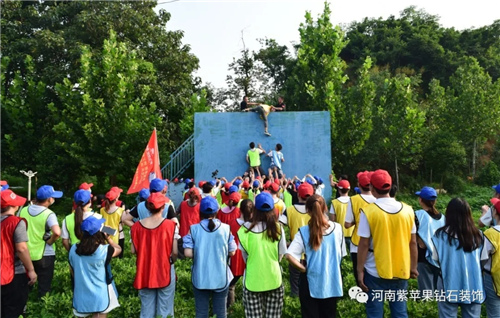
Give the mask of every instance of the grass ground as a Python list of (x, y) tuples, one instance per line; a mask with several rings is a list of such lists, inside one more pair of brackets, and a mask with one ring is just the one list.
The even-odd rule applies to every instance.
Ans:
[[(69, 267), (67, 259), (67, 253), (59, 240), (57, 244), (55, 271), (51, 293), (42, 299), (38, 299), (33, 291), (28, 302), (27, 313), (30, 317), (72, 317), (72, 293), (70, 285)], [(138, 317), (140, 309), (140, 300), (136, 291), (132, 285), (135, 273), (135, 258), (130, 253), (130, 246), (127, 235), (124, 259), (112, 259), (112, 269), (119, 294), (120, 307), (111, 312), (110, 317)], [(177, 281), (175, 303), (175, 317), (195, 317), (190, 271), (191, 260), (176, 261)], [(352, 273), (352, 264), (348, 256), (342, 262), (344, 296), (338, 303), (338, 312), (340, 317), (365, 317), (364, 305), (350, 299), (348, 295), (349, 288), (355, 285), (354, 277)], [(470, 186), (458, 196), (465, 198), (471, 206), (475, 221), (481, 216), (480, 207), (488, 203), (492, 193), (492, 189), (474, 186)], [(290, 287), (288, 281), (288, 261), (282, 260), (283, 277), (286, 293), (284, 301), (284, 309), (282, 317), (300, 317), (300, 303), (298, 299), (290, 296)], [(437, 306), (435, 302), (408, 301), (408, 307), (409, 317), (431, 318), (438, 317)], [(241, 299), (242, 292), (241, 279), (237, 285), (237, 303), (229, 309), (229, 317), (235, 318), (244, 317), (244, 312)], [(437, 209), (444, 213), (448, 202), (453, 196), (441, 193), (437, 202)], [(418, 208), (418, 202), (413, 194), (400, 194), (397, 199)], [(57, 213), (61, 223), (66, 211), (56, 204), (52, 209)], [(409, 289), (417, 289), (416, 279), (409, 280)], [(387, 309), (385, 317), (389, 317)], [(483, 307), (483, 316), (485, 316)]]

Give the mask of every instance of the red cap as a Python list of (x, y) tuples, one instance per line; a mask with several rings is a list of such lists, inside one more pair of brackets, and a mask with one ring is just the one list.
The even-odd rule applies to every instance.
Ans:
[(147, 202), (152, 203), (156, 210), (157, 209), (161, 207), (164, 206), (167, 201), (167, 199), (164, 194), (163, 194), (160, 192), (156, 192), (154, 193), (153, 193), (148, 197)]
[(16, 195), (12, 190), (8, 189), (7, 190), (1, 191), (1, 208), (4, 208), (8, 206), (23, 206), (25, 203), (27, 199), (23, 197)]
[(275, 193), (277, 193), (279, 190), (279, 185), (275, 183), (272, 183), (270, 186), (270, 190)]
[(1, 180), (0, 182), (0, 186), (3, 186), (8, 184), (8, 182), (4, 180)]
[(350, 184), (348, 180), (342, 179), (344, 180), (339, 181), (337, 186), (338, 186), (339, 189), (350, 189)]
[(120, 193), (111, 189), (111, 190), (106, 193), (105, 196), (109, 201), (112, 201), (118, 198)]
[(178, 183), (178, 178), (176, 178), (172, 181), (175, 183)]
[(93, 185), (93, 183), (89, 183), (86, 182), (82, 183), (79, 187), (79, 189), (87, 190), (91, 190), (90, 189)]
[(232, 185), (232, 183), (228, 182), (224, 184), (224, 188), (227, 192), (229, 189)]
[(274, 179), (274, 183), (280, 185), (281, 183), (280, 179)]
[(242, 188), (247, 189), (251, 186), (250, 185), (249, 182), (245, 180), (242, 184)]
[(370, 172), (366, 171), (362, 172), (360, 172), (357, 174), (358, 182), (360, 186), (366, 188), (369, 186), (370, 182)]
[(201, 188), (202, 188), (205, 183), (205, 181), (201, 181), (198, 183), (198, 187)]
[(263, 189), (267, 189), (270, 188), (271, 184), (272, 184), (271, 181), (268, 180), (263, 186)]
[(314, 190), (311, 184), (310, 184), (306, 182), (304, 183), (303, 183), (299, 186), (298, 191), (299, 197), (303, 198), (301, 199), (306, 199), (310, 196), (314, 194)]
[(228, 201), (232, 201), (236, 203), (238, 203), (241, 199), (241, 194), (238, 192), (234, 192), (229, 195)]
[(392, 184), (392, 179), (388, 172), (385, 170), (380, 169), (375, 171), (374, 171), (372, 175), (371, 174), (370, 182), (372, 186), (379, 190), (388, 190), (391, 188)]
[(116, 187), (113, 187), (109, 190), (111, 191), (118, 192), (116, 193), (121, 193), (124, 191), (118, 187), (114, 186)]
[(258, 176), (254, 179), (259, 180), (262, 178), (259, 176)]
[[(500, 214), (500, 199), (496, 198), (492, 198), (490, 201), (493, 205), (494, 206), (496, 211), (497, 211), (497, 214)], [(2, 205), (3, 207), (3, 202)]]

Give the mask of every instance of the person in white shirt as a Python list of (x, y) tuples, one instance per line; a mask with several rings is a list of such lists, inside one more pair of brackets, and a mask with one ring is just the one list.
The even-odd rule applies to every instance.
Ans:
[[(479, 220), (478, 221), (479, 227), (488, 227), (492, 226), (497, 225), (494, 218), (492, 216), (492, 208), (487, 205), (483, 205), (482, 208), (482, 214)], [(492, 198), (500, 199), (500, 184), (491, 187), (495, 190), (494, 197)]]
[[(408, 290), (408, 279), (418, 277), (417, 258), (418, 254), (417, 247), (415, 219), (413, 208), (398, 201), (388, 195), (392, 185), (392, 178), (386, 170), (377, 170), (370, 176), (371, 191), (377, 200), (361, 209), (358, 233), (360, 237), (358, 248), (358, 261), (357, 268), (359, 285), (363, 291), (368, 293), (368, 300), (365, 306), (368, 318), (382, 318), (384, 314), (384, 300), (388, 299), (392, 317), (408, 318), (406, 301), (395, 297), (391, 299), (386, 295), (389, 291)], [(377, 297), (376, 291), (382, 291), (381, 297)]]

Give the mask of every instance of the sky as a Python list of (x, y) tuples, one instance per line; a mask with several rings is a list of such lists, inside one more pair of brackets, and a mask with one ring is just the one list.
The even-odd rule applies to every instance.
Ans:
[[(225, 79), (228, 74), (228, 65), (234, 57), (238, 58), (243, 47), (243, 39), (247, 48), (256, 51), (260, 48), (259, 38), (273, 38), (280, 44), (287, 44), (291, 49), (291, 44), (299, 42), (298, 28), (304, 20), (305, 11), (310, 11), (315, 18), (323, 11), (324, 1), (320, 0), (285, 1), (281, 0), (222, 0), (218, 1), (204, 0), (171, 0), (167, 3), (160, 4), (170, 0), (160, 0), (157, 9), (164, 9), (171, 13), (171, 20), (167, 24), (167, 30), (184, 30), (183, 43), (190, 46), (191, 50), (200, 60), (200, 67), (195, 75), (201, 77), (204, 83), (210, 83), (216, 87), (226, 87)], [(480, 27), (491, 24), (500, 17), (500, 0), (453, 1), (435, 0), (359, 0), (343, 1), (333, 0), (329, 1), (332, 12), (331, 20), (334, 25), (346, 25), (354, 21), (361, 21), (364, 17), (377, 18), (386, 18), (392, 15), (398, 17), (402, 10), (412, 5), (429, 13), (440, 17), (440, 24), (444, 27), (453, 27), (458, 30)]]

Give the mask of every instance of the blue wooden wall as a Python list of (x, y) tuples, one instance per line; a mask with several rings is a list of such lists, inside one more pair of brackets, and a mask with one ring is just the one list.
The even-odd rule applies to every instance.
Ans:
[[(245, 158), (250, 142), (261, 143), (266, 152), (274, 148), (277, 143), (282, 144), (285, 161), (282, 165), (283, 171), (289, 178), (295, 175), (301, 178), (308, 173), (319, 176), (326, 182), (325, 199), (329, 199), (332, 191), (328, 180), (331, 169), (330, 117), (329, 112), (273, 112), (268, 116), (270, 137), (263, 134), (263, 122), (256, 113), (233, 112), (221, 113), (196, 113), (194, 130), (195, 144), (195, 181), (210, 180), (213, 171), (219, 170), (219, 177), (224, 176), (229, 180), (238, 175), (242, 175), (248, 167)], [(262, 155), (261, 159), (263, 168), (266, 172), (271, 159)]]

